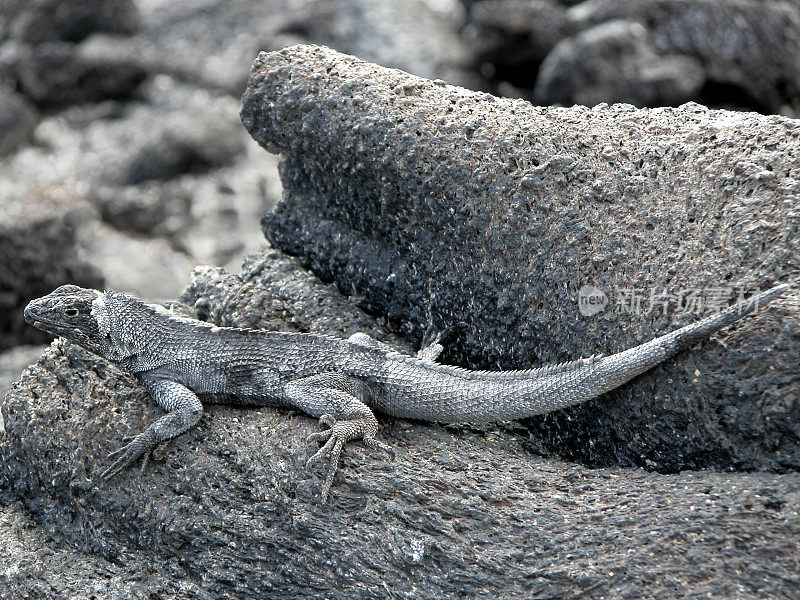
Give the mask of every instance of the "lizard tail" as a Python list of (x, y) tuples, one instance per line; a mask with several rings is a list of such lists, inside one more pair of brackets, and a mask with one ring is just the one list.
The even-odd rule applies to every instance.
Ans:
[(617, 368), (610, 371), (610, 376), (600, 394), (613, 389), (682, 351), (709, 337), (716, 332), (764, 306), (771, 300), (785, 293), (789, 288), (789, 284), (779, 284), (746, 300), (741, 301), (721, 311), (698, 322), (688, 325), (636, 347), (609, 357)]
[[(620, 353), (588, 360), (557, 375), (559, 393), (542, 399), (546, 405), (541, 413), (571, 406), (596, 397), (620, 386), (678, 353), (707, 338), (719, 330), (756, 311), (773, 299), (785, 293), (791, 287), (787, 284), (779, 284), (700, 321), (686, 326)], [(539, 388), (536, 394), (541, 394), (543, 390)]]
[(561, 364), (520, 371), (474, 371), (422, 361), (411, 357), (393, 357), (414, 366), (414, 377), (406, 379), (398, 376), (394, 367), (382, 375), (386, 393), (375, 400), (375, 407), (386, 413), (405, 418), (414, 418), (440, 422), (487, 422), (522, 418), (551, 412), (587, 401), (618, 387), (681, 351), (708, 337), (720, 329), (751, 313), (788, 290), (790, 285), (781, 284), (734, 305), (716, 314), (630, 349), (613, 355), (592, 357)]

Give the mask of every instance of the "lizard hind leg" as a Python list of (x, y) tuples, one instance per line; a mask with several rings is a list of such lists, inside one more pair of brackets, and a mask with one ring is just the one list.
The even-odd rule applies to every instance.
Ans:
[(443, 334), (440, 332), (436, 332), (431, 328), (429, 328), (422, 340), (422, 344), (417, 353), (417, 357), (424, 361), (433, 363), (440, 355), (444, 348), (442, 344)]
[[(416, 354), (416, 357), (427, 362), (435, 362), (443, 350), (443, 346), (441, 342), (443, 335), (439, 332), (435, 332), (430, 328), (426, 333), (422, 341), (422, 345)], [(352, 334), (347, 340), (358, 345), (397, 352), (397, 350), (391, 346), (374, 338), (363, 332)]]
[(366, 390), (362, 381), (337, 373), (324, 373), (289, 382), (284, 388), (285, 399), (292, 405), (312, 415), (320, 415), (320, 424), (327, 426), (327, 430), (311, 434), (308, 438), (309, 443), (325, 442), (308, 460), (305, 466), (310, 467), (329, 456), (329, 465), (322, 491), (322, 502), (327, 500), (342, 451), (346, 443), (355, 439), (360, 439), (370, 448), (383, 450), (393, 455), (391, 447), (377, 440), (378, 423), (372, 411), (362, 400), (366, 395)]

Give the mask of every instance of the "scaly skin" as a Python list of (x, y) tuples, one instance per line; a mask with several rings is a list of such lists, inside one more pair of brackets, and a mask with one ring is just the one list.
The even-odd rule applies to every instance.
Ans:
[(217, 327), (202, 321), (175, 316), (162, 307), (146, 304), (136, 298), (112, 291), (105, 292), (68, 285), (29, 303), (24, 312), (27, 321), (40, 329), (65, 338), (133, 373), (167, 413), (111, 456), (115, 461), (101, 474), (105, 480), (121, 472), (143, 456), (143, 470), (155, 445), (189, 430), (198, 422), (204, 409), (198, 396), (235, 397), (239, 403), (293, 407), (318, 418), (329, 429), (311, 435), (309, 440), (326, 442), (308, 461), (308, 466), (330, 455), (330, 465), (323, 487), (323, 501), (327, 498), (342, 449), (349, 440), (360, 438), (369, 446), (391, 452), (390, 448), (375, 438), (378, 428), (373, 409), (393, 416), (446, 423), (499, 421), (542, 414), (584, 402), (611, 390), (757, 309), (790, 288), (781, 284), (724, 311), (623, 352), (524, 371), (472, 371), (433, 362), (442, 350), (437, 338), (414, 357), (402, 354), (362, 333), (345, 340), (329, 336)]

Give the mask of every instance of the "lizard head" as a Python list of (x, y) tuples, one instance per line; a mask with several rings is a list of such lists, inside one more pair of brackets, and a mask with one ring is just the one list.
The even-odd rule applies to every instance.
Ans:
[(31, 301), (24, 310), (24, 318), (30, 324), (53, 335), (62, 337), (85, 348), (90, 351), (106, 358), (114, 359), (113, 344), (108, 331), (109, 316), (105, 301), (105, 293), (72, 285), (64, 285), (45, 296)]

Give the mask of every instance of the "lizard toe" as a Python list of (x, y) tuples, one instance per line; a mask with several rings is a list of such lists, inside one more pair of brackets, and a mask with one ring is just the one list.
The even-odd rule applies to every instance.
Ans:
[(364, 444), (370, 448), (380, 450), (385, 452), (390, 455), (393, 460), (396, 456), (394, 448), (388, 444), (380, 441), (373, 437), (369, 437), (365, 436), (363, 439)]
[(152, 456), (152, 447), (145, 450), (142, 458), (142, 462), (139, 471), (140, 476), (144, 474), (145, 470), (149, 463)]
[(322, 503), (327, 503), (335, 474), (338, 468), (338, 464), (341, 453), (345, 443), (342, 439), (336, 439), (336, 441), (330, 452), (330, 461), (328, 471), (323, 486), (321, 497)]
[(149, 461), (149, 457), (154, 445), (144, 434), (140, 434), (133, 437), (132, 441), (118, 449), (109, 453), (109, 458), (115, 461), (106, 469), (100, 475), (101, 479), (107, 480), (119, 474), (128, 468), (140, 457), (144, 456), (142, 471)]
[(331, 429), (325, 431), (312, 433), (306, 439), (306, 443), (312, 443), (316, 442), (327, 441), (331, 436)]
[(306, 461), (306, 468), (311, 468), (315, 464), (321, 460), (332, 451), (333, 447), (337, 443), (337, 439), (334, 437), (329, 437), (324, 445), (314, 454)]

